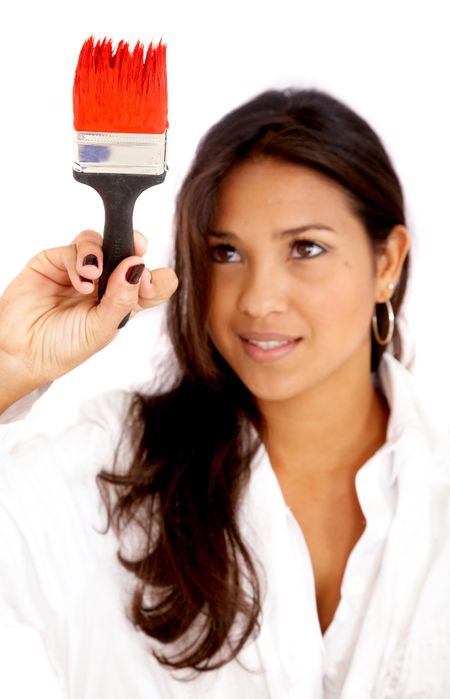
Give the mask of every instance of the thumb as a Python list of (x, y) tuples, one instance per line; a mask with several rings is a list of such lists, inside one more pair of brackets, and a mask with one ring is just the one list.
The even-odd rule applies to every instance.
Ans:
[[(91, 309), (93, 321), (100, 336), (104, 334), (104, 340), (109, 341), (125, 323), (125, 316), (129, 316), (132, 310), (138, 306), (140, 281), (145, 270), (145, 262), (141, 257), (133, 256), (122, 260), (109, 277), (104, 294), (98, 305)], [(101, 338), (97, 335), (98, 341)]]

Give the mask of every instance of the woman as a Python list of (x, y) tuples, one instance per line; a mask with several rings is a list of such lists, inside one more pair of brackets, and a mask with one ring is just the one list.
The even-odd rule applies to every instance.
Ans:
[[(401, 365), (402, 342), (396, 321), (409, 279), (409, 242), (401, 186), (381, 142), (368, 124), (342, 103), (318, 90), (266, 92), (226, 116), (205, 135), (177, 199), (175, 272), (181, 283), (169, 306), (169, 331), (177, 362), (160, 381), (160, 390), (134, 395), (116, 390), (83, 407), (79, 421), (53, 440), (39, 436), (3, 455), (1, 482), (4, 615), (39, 629), (56, 672), (69, 697), (345, 697), (445, 697), (450, 689), (448, 662), (450, 619), (445, 585), (450, 566), (447, 517), (449, 485), (448, 437), (422, 403), (410, 373)], [(122, 317), (168, 299), (177, 284), (172, 270), (144, 270), (145, 239), (136, 233), (136, 256), (123, 261), (111, 276), (103, 301), (96, 306), (95, 287), (102, 265), (101, 236), (90, 231), (80, 234), (71, 245), (39, 253), (4, 292), (0, 309), (0, 347), (4, 419), (17, 419), (44, 386), (113, 340)]]

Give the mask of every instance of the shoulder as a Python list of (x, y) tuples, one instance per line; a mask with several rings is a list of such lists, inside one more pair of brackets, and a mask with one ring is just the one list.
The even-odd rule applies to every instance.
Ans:
[(135, 403), (137, 394), (131, 391), (123, 389), (113, 389), (113, 390), (102, 392), (94, 397), (83, 401), (80, 405), (78, 418), (75, 424), (87, 427), (90, 426), (96, 427), (109, 432), (112, 437), (120, 433), (124, 424), (127, 420), (131, 410)]
[(405, 366), (392, 355), (386, 352), (383, 356), (380, 365), (377, 378), (390, 407), (390, 416), (388, 437), (394, 442), (399, 440), (405, 451), (405, 459), (410, 460), (421, 453), (429, 473), (433, 470), (431, 465), (435, 464), (441, 473), (445, 472), (447, 478), (450, 474), (450, 421), (424, 386), (423, 381), (419, 380), (412, 370)]
[(0, 485), (0, 499), (15, 492), (22, 497), (27, 493), (34, 498), (46, 485), (52, 492), (77, 482), (91, 482), (100, 470), (110, 468), (114, 460), (117, 448), (126, 430), (127, 420), (135, 393), (121, 389), (113, 389), (99, 394), (82, 402), (79, 407), (76, 419), (56, 433), (39, 432), (17, 437), (12, 446), (3, 446), (1, 454)]
[(425, 390), (424, 379), (420, 380), (413, 370), (403, 364), (391, 354), (386, 352), (383, 356), (379, 368), (378, 379), (387, 398), (391, 409), (395, 411), (397, 421), (406, 425), (413, 426), (427, 437), (431, 443), (448, 443), (450, 436), (450, 417), (443, 412), (438, 403), (433, 397), (430, 391)]

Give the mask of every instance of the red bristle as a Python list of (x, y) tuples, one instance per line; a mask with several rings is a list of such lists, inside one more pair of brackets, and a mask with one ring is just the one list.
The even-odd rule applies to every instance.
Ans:
[(149, 45), (145, 54), (143, 44), (138, 41), (131, 53), (127, 42), (120, 41), (114, 51), (110, 38), (95, 42), (92, 36), (84, 42), (80, 53), (74, 79), (73, 94), (74, 127), (76, 131), (160, 134), (168, 128), (167, 106), (166, 45), (160, 41), (157, 46)]

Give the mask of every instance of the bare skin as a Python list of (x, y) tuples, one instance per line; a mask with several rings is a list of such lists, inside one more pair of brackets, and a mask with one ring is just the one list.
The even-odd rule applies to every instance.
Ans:
[[(61, 376), (80, 364), (111, 342), (120, 331), (118, 325), (125, 315), (131, 312), (131, 317), (143, 310), (164, 303), (176, 289), (178, 281), (173, 269), (146, 270), (143, 256), (147, 247), (147, 241), (139, 231), (134, 231), (135, 255), (122, 260), (110, 276), (105, 293), (99, 304), (97, 297), (97, 288), (103, 265), (102, 238), (98, 232), (87, 230), (77, 235), (70, 245), (44, 250), (33, 257), (19, 274), (6, 288), (0, 297), (0, 412), (36, 388)], [(142, 275), (138, 283), (129, 283), (126, 278), (127, 269), (141, 264)], [(83, 263), (85, 258), (97, 257), (97, 265)]]
[[(371, 322), (375, 306), (393, 295), (387, 285), (398, 281), (409, 246), (408, 229), (398, 224), (391, 231), (385, 250), (374, 255), (362, 223), (352, 212), (344, 190), (324, 176), (306, 168), (268, 158), (260, 158), (238, 164), (225, 178), (220, 192), (217, 221), (209, 239), (213, 264), (213, 280), (208, 328), (214, 344), (256, 398), (267, 424), (266, 447), (285, 499), (303, 530), (312, 559), (319, 619), (323, 633), (331, 621), (339, 601), (341, 582), (348, 556), (364, 530), (365, 523), (355, 489), (355, 473), (385, 442), (390, 408), (373, 386), (370, 372)], [(315, 223), (332, 230), (313, 228), (299, 233), (298, 228)]]
[(361, 421), (361, 431), (347, 455), (341, 455), (344, 466), (325, 471), (319, 467), (314, 472), (302, 473), (294, 468), (286, 468), (288, 456), (279, 459), (269, 447), (269, 454), (287, 504), (301, 527), (310, 553), (314, 574), (318, 614), (322, 632), (326, 630), (333, 618), (340, 599), (340, 589), (348, 557), (364, 531), (366, 522), (357, 497), (355, 486), (355, 476), (360, 467), (385, 443), (389, 409), (384, 399), (374, 398), (374, 404), (369, 406), (365, 426)]

